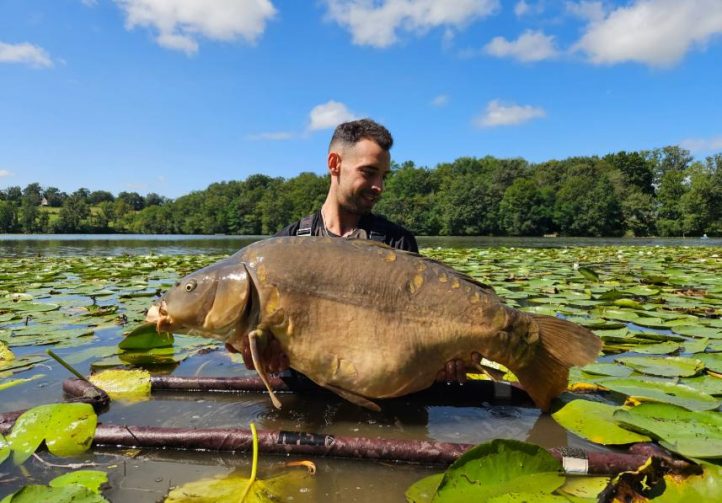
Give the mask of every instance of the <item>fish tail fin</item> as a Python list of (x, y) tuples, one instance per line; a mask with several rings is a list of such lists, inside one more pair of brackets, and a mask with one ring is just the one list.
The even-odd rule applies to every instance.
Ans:
[(572, 322), (550, 316), (540, 315), (532, 315), (531, 326), (538, 328), (540, 343), (534, 356), (528, 364), (519, 368), (512, 369), (522, 385), (538, 407), (544, 411), (548, 411), (552, 399), (567, 389), (569, 368), (573, 366), (582, 366), (595, 361), (602, 347), (601, 340), (589, 330)]

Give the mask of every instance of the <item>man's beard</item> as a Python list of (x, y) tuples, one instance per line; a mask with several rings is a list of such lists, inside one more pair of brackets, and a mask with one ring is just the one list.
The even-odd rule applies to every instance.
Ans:
[(380, 198), (376, 197), (372, 203), (367, 202), (363, 196), (369, 193), (363, 193), (359, 195), (351, 195), (346, 202), (340, 205), (347, 212), (361, 216), (370, 214), (373, 208)]

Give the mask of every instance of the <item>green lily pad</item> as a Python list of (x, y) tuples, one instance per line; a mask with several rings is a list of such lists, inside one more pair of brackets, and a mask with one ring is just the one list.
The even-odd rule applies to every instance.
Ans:
[(92, 375), (88, 378), (93, 384), (107, 393), (112, 399), (137, 400), (141, 400), (150, 397), (151, 389), (151, 377), (149, 372), (144, 370), (107, 370)]
[(722, 458), (722, 414), (708, 411), (688, 411), (681, 407), (668, 404), (643, 404), (627, 410), (620, 410), (614, 413), (614, 418), (624, 425), (658, 438), (663, 446), (684, 456), (696, 458)]
[(8, 442), (4, 436), (0, 433), (0, 465), (9, 457), (11, 450), (10, 446)]
[(58, 476), (49, 482), (49, 487), (64, 487), (73, 484), (80, 485), (97, 494), (100, 494), (100, 489), (104, 484), (108, 483), (108, 477), (106, 472), (95, 470), (78, 470)]
[(44, 440), (50, 452), (59, 456), (67, 456), (79, 454), (87, 450), (92, 442), (97, 422), (97, 417), (91, 405), (84, 403), (61, 403), (37, 406), (23, 413), (16, 421), (7, 439), (13, 452), (13, 458), (16, 464), (21, 464), (34, 453), (40, 444)]
[(693, 411), (699, 411), (716, 409), (720, 404), (719, 400), (705, 393), (699, 391), (691, 387), (667, 382), (657, 382), (648, 380), (627, 379), (610, 379), (603, 382), (605, 388), (628, 396), (651, 401), (674, 404)]
[(680, 384), (688, 386), (713, 396), (722, 396), (722, 378), (706, 375), (689, 378), (684, 378), (680, 380)]
[(679, 350), (680, 348), (680, 344), (676, 342), (669, 341), (656, 344), (649, 344), (641, 345), (634, 349), (635, 352), (643, 354), (660, 355), (669, 354)]
[(562, 427), (583, 438), (592, 442), (604, 445), (619, 445), (650, 441), (649, 437), (619, 427), (612, 416), (620, 407), (580, 399), (571, 401), (551, 415)]
[(125, 337), (118, 345), (119, 349), (130, 350), (143, 350), (155, 348), (164, 348), (173, 346), (174, 340), (173, 334), (165, 332), (161, 333), (157, 333), (155, 324), (144, 323), (136, 327), (125, 336)]
[(561, 464), (544, 449), (534, 445), (512, 440), (494, 440), (470, 449), (449, 467), (437, 491), (434, 501), (454, 502), (487, 501), (494, 497), (517, 491), (521, 488), (531, 492), (541, 492), (549, 494), (564, 484)]
[(716, 339), (722, 339), (722, 329), (695, 325), (685, 325), (683, 326), (673, 327), (672, 330), (678, 334), (692, 337)]
[(408, 503), (431, 503), (432, 500), (445, 474), (443, 473), (439, 473), (424, 478), (411, 485), (405, 492), (405, 496)]
[(596, 271), (588, 267), (579, 267), (576, 271), (580, 274), (586, 279), (590, 281), (596, 282), (599, 281), (599, 276)]
[[(208, 478), (184, 484), (171, 490), (165, 499), (163, 503), (193, 503), (197, 502), (220, 503), (240, 501), (240, 497), (249, 485), (250, 479), (242, 473), (233, 473), (222, 478)], [(294, 470), (265, 480), (256, 479), (243, 500), (244, 503), (270, 503), (292, 499), (290, 497), (298, 493), (300, 489), (308, 485), (310, 477), (307, 471)]]
[(722, 501), (722, 468), (707, 463), (703, 464), (704, 470), (701, 475), (692, 475), (687, 477), (677, 474), (667, 474), (664, 476), (665, 486), (665, 490), (663, 494), (653, 499), (655, 503), (694, 503)]
[(651, 375), (666, 377), (690, 377), (698, 374), (704, 369), (704, 365), (700, 360), (683, 357), (620, 357), (615, 360), (640, 372)]
[(712, 371), (718, 373), (722, 373), (722, 354), (718, 353), (707, 353), (703, 354), (699, 354), (694, 356), (702, 361), (707, 368)]
[(580, 370), (586, 373), (604, 376), (617, 377), (627, 377), (633, 373), (632, 369), (624, 366), (612, 363), (592, 363), (581, 368)]
[(707, 348), (709, 344), (709, 339), (703, 338), (701, 339), (695, 339), (687, 341), (683, 344), (682, 348), (682, 352), (694, 354), (699, 353), (703, 353)]
[[(598, 499), (598, 495), (605, 489), (609, 482), (609, 477), (568, 477), (565, 483), (557, 492), (568, 497), (575, 498), (586, 499), (595, 503)], [(571, 501), (579, 501), (574, 499)]]
[(5, 381), (0, 381), (0, 391), (13, 387), (17, 385), (22, 384), (36, 380), (41, 378), (45, 376), (44, 374), (37, 374), (27, 378), (23, 378), (13, 379)]
[(10, 495), (0, 501), (0, 503), (36, 503), (41, 502), (64, 503), (109, 503), (108, 500), (84, 487), (77, 484), (72, 484), (67, 486), (57, 488), (53, 487), (38, 485), (29, 485)]

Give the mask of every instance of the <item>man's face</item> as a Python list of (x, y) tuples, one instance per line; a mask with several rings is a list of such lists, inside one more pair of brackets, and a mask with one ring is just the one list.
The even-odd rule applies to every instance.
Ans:
[(369, 213), (380, 197), (384, 189), (384, 180), (390, 169), (390, 154), (372, 140), (363, 139), (352, 146), (341, 149), (338, 153), (338, 165), (336, 173), (331, 167), (332, 176), (337, 176), (337, 200), (343, 209), (352, 213), (361, 214)]

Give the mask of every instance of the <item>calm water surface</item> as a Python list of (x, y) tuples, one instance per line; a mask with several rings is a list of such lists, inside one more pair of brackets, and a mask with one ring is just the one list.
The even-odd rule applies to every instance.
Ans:
[[(400, 400), (386, 406), (381, 413), (373, 413), (324, 394), (282, 394), (283, 410), (275, 410), (265, 394), (195, 393), (157, 393), (152, 400), (138, 403), (115, 402), (98, 420), (107, 423), (192, 428), (247, 428), (250, 421), (254, 421), (259, 429), (304, 431), (340, 435), (479, 443), (496, 438), (511, 438), (528, 441), (547, 447), (571, 446), (594, 450), (600, 448), (569, 435), (550, 418), (529, 405), (509, 403), (489, 396), (469, 399), (471, 403), (421, 403), (411, 400)], [(111, 489), (104, 493), (111, 501), (140, 503), (160, 501), (171, 486), (207, 477), (227, 474), (235, 471), (250, 473), (249, 455), (163, 450), (122, 451), (111, 449), (98, 449), (79, 458), (61, 459), (42, 453), (45, 463), (34, 458), (25, 463), (26, 472), (16, 469), (7, 462), (0, 466), (0, 498), (27, 483), (44, 483), (69, 469), (47, 464), (47, 459), (58, 465), (83, 462), (93, 463), (110, 474)], [(161, 236), (107, 235), (9, 236), (0, 236), (0, 257), (147, 254), (229, 254), (264, 236)], [(311, 484), (294, 497), (293, 501), (368, 502), (379, 503), (404, 501), (403, 492), (414, 481), (444, 469), (440, 467), (324, 458), (316, 458), (318, 473)], [(722, 246), (722, 239), (676, 239), (463, 238), (420, 237), (420, 247), (550, 247), (607, 245)], [(0, 413), (62, 400), (62, 381), (68, 377), (67, 372), (51, 360), (40, 371), (46, 375), (42, 379), (0, 392)], [(221, 350), (190, 358), (171, 371), (175, 375), (202, 375), (213, 376), (253, 374)], [(57, 353), (70, 360), (80, 352), (118, 344), (117, 330), (99, 330), (91, 344), (82, 347), (56, 348)], [(278, 473), (287, 457), (262, 455), (260, 476), (264, 477)], [(91, 358), (75, 363), (80, 372), (89, 373)], [(41, 352), (44, 348), (27, 348), (23, 350)]]

